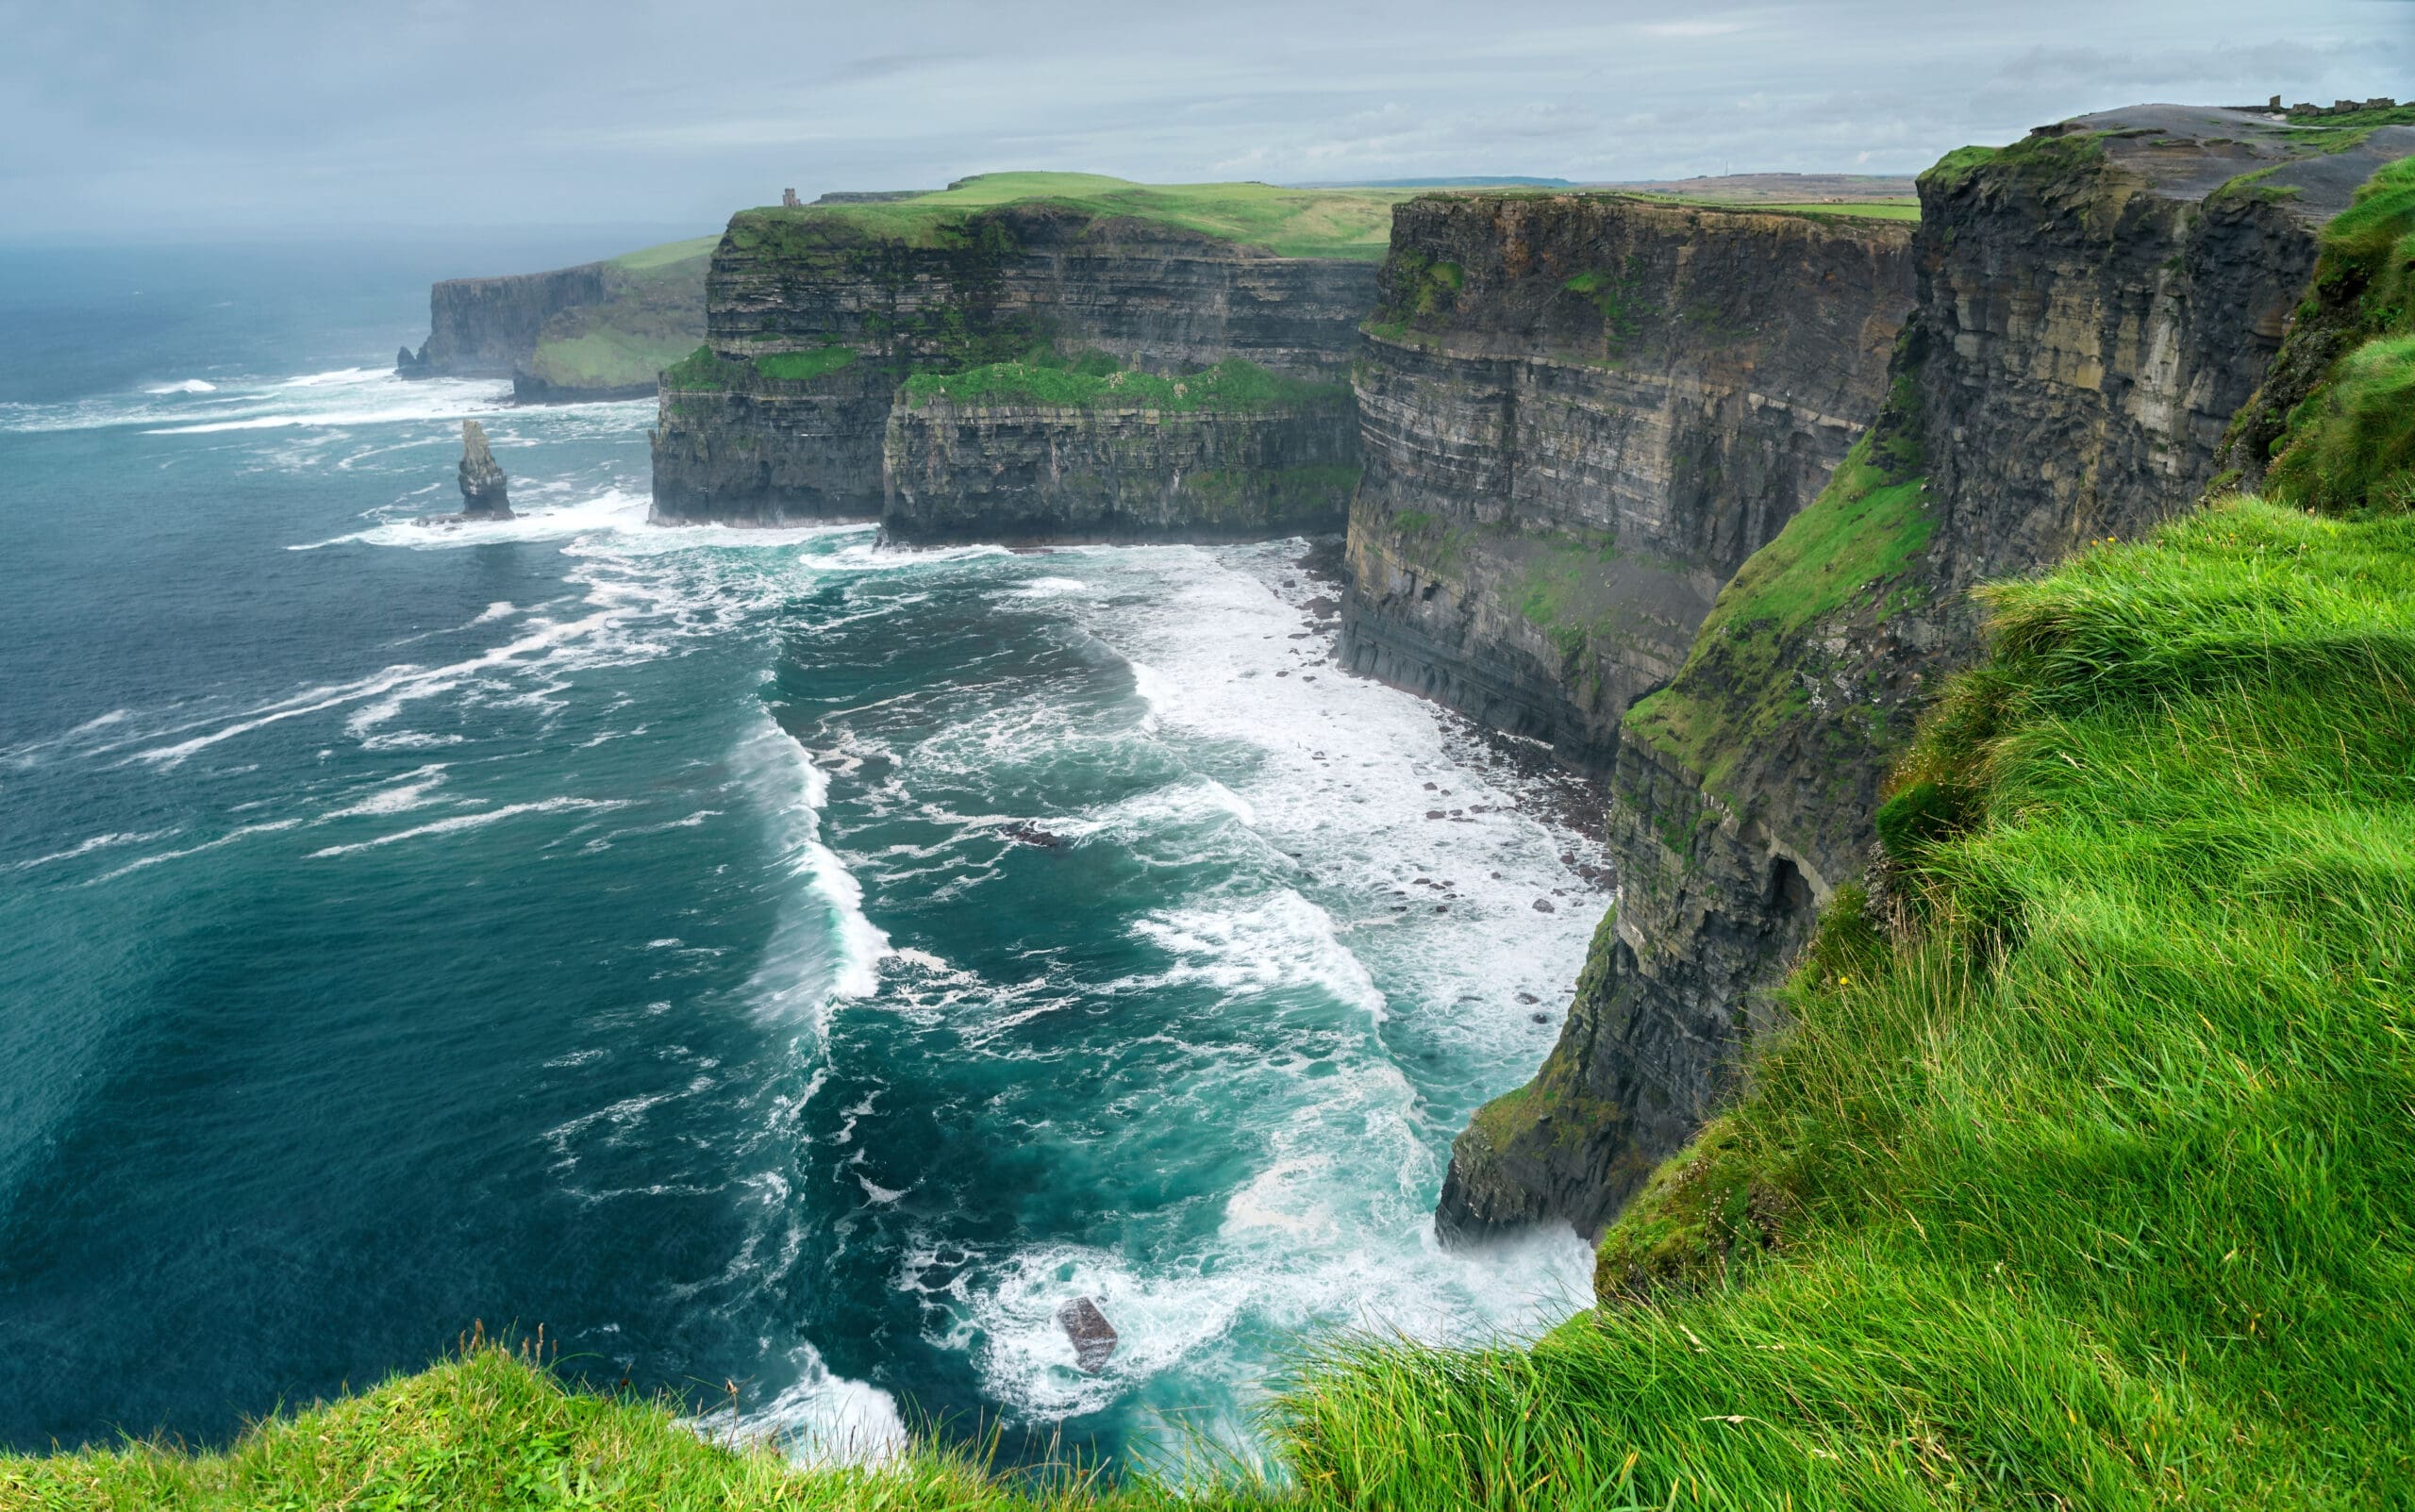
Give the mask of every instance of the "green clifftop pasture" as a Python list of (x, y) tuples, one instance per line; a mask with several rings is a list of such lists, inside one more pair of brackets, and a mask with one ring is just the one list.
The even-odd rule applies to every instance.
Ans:
[(924, 245), (969, 212), (1012, 205), (1059, 204), (1107, 216), (1134, 218), (1203, 233), (1286, 257), (1382, 259), (1389, 244), (1391, 206), (1421, 191), (1415, 188), (1284, 189), (1256, 181), (1150, 186), (1107, 175), (1074, 173), (1012, 172), (974, 175), (941, 191), (883, 202), (761, 208), (741, 214), (758, 223), (839, 224), (891, 240)]

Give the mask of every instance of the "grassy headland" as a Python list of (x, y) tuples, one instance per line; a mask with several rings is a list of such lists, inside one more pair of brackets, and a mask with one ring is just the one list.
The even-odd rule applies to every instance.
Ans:
[(1100, 174), (1015, 172), (975, 175), (944, 190), (888, 202), (759, 209), (747, 215), (804, 221), (825, 219), (911, 244), (921, 244), (939, 228), (960, 219), (965, 212), (1012, 204), (1052, 203), (1175, 225), (1291, 257), (1382, 259), (1389, 244), (1391, 205), (1420, 191), (1409, 188), (1286, 189), (1257, 182), (1147, 185)]

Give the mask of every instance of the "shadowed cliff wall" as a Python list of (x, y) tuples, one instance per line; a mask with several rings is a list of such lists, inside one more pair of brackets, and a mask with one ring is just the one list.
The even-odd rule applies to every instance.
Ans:
[[(1333, 380), (1346, 370), (1358, 343), (1357, 324), (1373, 302), (1374, 266), (1342, 259), (1289, 258), (1172, 225), (1041, 203), (934, 216), (926, 227), (864, 224), (830, 210), (749, 210), (733, 219), (708, 275), (708, 345), (719, 362), (707, 388), (667, 373), (654, 450), (656, 517), (758, 522), (874, 517), (887, 495), (881, 459), (890, 407), (873, 404), (915, 372), (954, 372), (1018, 357), (1039, 345), (1108, 352), (1152, 373), (1179, 374), (1235, 357), (1295, 377)], [(999, 483), (961, 465), (962, 446), (923, 423), (901, 420), (909, 515), (899, 522), (902, 536), (937, 532), (943, 512), (931, 479), (942, 473), (990, 495), (952, 513), (960, 522), (1001, 507), (1038, 536), (1087, 535), (1089, 525), (1048, 526), (1024, 505), (1003, 506)], [(1128, 443), (1101, 450), (1096, 422), (1030, 410), (994, 437), (1010, 452), (1026, 444), (1081, 450), (1122, 485), (1163, 490), (1172, 473), (1135, 474), (1142, 451)], [(1174, 427), (1159, 448), (1166, 470), (1187, 456), (1256, 455), (1274, 430), (1253, 421), (1219, 440), (1226, 417), (1198, 416)], [(1356, 443), (1347, 411), (1316, 409), (1294, 423), (1334, 426), (1334, 439), (1290, 446), (1321, 466), (1342, 462)], [(845, 365), (800, 384), (767, 376), (783, 359), (845, 356)], [(1205, 503), (1195, 486), (1177, 492)]]
[(1357, 386), (1366, 474), (1352, 512), (1342, 656), (1354, 668), (1434, 697), (1498, 728), (1552, 743), (1564, 757), (1600, 769), (1614, 756), (1626, 706), (1674, 676), (1721, 583), (1815, 495), (1879, 402), (1889, 349), (1913, 293), (1907, 227), (1901, 223), (1688, 208), (1610, 196), (1436, 196), (1401, 205)]

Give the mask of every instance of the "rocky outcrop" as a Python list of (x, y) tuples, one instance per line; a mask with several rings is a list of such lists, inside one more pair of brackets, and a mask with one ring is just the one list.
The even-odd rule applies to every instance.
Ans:
[(1601, 770), (1617, 753), (1621, 715), (1637, 697), (1673, 678), (1721, 583), (1815, 495), (1879, 402), (1889, 350), (1913, 294), (1908, 227), (1898, 222), (1679, 208), (1612, 196), (1432, 197), (1401, 205), (1357, 386), (1366, 475), (1352, 512), (1342, 657), (1357, 670), (1440, 699), (1495, 727), (1552, 743), (1565, 757)]
[(884, 456), (884, 533), (903, 542), (991, 541), (1010, 544), (1242, 540), (1340, 533), (1357, 477), (1356, 420), (1346, 391), (1319, 406), (1232, 412), (1082, 406), (961, 406), (940, 400), (896, 406), (888, 419)]
[(1823, 902), (1864, 871), (1880, 785), (1926, 695), (1979, 649), (1975, 582), (2036, 571), (2097, 538), (2128, 536), (2192, 501), (2212, 474), (2223, 425), (2258, 385), (2314, 264), (2316, 231), (2378, 163), (2415, 150), (2415, 130), (2390, 128), (2330, 154), (2246, 112), (2150, 107), (2066, 122), (2000, 152), (1966, 148), (1922, 176), (1918, 299), (1890, 365), (1889, 397), (1869, 435), (1824, 494), (1724, 588), (1673, 684), (1629, 709), (1611, 775), (1609, 831), (1622, 886), (1618, 913), (1597, 940), (1561, 1036), (1534, 1085), (1484, 1110), (1457, 1141), (1437, 1221), (1442, 1234), (1466, 1239), (1544, 1218), (1596, 1231), (1726, 1094), (1740, 1050), (1780, 1021), (1772, 991)]
[(464, 500), (463, 517), (475, 519), (511, 519), (506, 474), (494, 458), (482, 427), (475, 419), (463, 420), (463, 455), (458, 468), (458, 484)]
[[(1357, 345), (1357, 323), (1373, 302), (1374, 267), (1354, 260), (1288, 258), (1168, 224), (1041, 203), (900, 219), (881, 207), (764, 208), (735, 216), (711, 263), (707, 353), (664, 374), (654, 454), (655, 518), (761, 523), (871, 517), (881, 509), (891, 395), (914, 372), (954, 372), (1020, 357), (1037, 345), (1108, 353), (1144, 371), (1175, 375), (1235, 357), (1294, 377), (1332, 380), (1346, 371)], [(951, 412), (945, 425), (901, 420), (901, 478), (911, 479), (908, 534), (1000, 508), (1039, 535), (1087, 534), (1090, 523), (1049, 528), (1028, 507), (1043, 495), (1074, 508), (1082, 467), (1187, 504), (1215, 502), (1213, 486), (1173, 489), (1172, 468), (1204, 457), (1315, 455), (1312, 466), (1339, 465), (1351, 438), (1311, 447), (1274, 424), (1135, 425), (1066, 424), (1026, 413), (996, 433), (1008, 447), (1038, 447), (1048, 429), (1085, 458), (1038, 495), (1000, 474), (987, 481), (958, 461), (966, 417)], [(983, 495), (947, 509), (930, 480), (942, 472)], [(1161, 460), (1143, 486), (1132, 469), (1145, 453)]]
[(729, 379), (699, 378), (691, 362), (666, 371), (661, 381), (658, 427), (652, 432), (653, 517), (658, 521), (704, 521), (745, 524), (870, 520), (878, 517), (883, 502), (882, 442), (895, 390), (895, 375), (885, 367), (864, 362), (808, 380), (780, 380), (733, 362)]

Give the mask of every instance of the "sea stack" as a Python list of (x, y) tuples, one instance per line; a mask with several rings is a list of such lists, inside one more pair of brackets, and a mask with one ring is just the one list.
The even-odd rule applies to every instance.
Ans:
[(477, 519), (508, 519), (513, 517), (508, 502), (507, 477), (491, 455), (486, 434), (475, 419), (463, 421), (463, 454), (458, 470), (459, 486), (464, 499), (463, 517)]

